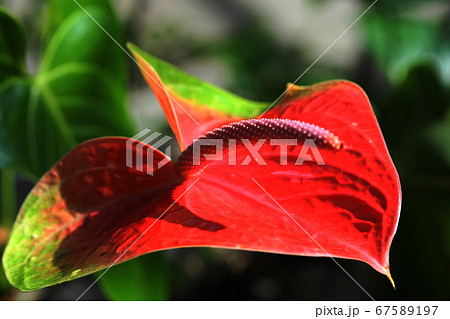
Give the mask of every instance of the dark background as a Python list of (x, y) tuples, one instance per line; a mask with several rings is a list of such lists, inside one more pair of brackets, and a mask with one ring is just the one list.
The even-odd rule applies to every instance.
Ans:
[[(349, 79), (361, 85), (370, 98), (401, 180), (403, 193), (403, 205), (398, 230), (393, 242), (390, 256), (391, 270), (397, 286), (395, 291), (387, 279), (362, 262), (337, 260), (376, 300), (448, 300), (450, 296), (450, 8), (448, 1), (421, 1), (379, 0), (296, 84), (305, 85), (337, 78)], [(372, 2), (368, 1), (274, 1), (238, 0), (217, 1), (197, 0), (182, 1), (144, 0), (129, 1), (117, 0), (114, 6), (123, 24), (124, 40), (136, 43), (152, 54), (162, 58), (197, 76), (249, 99), (273, 101), (284, 91), (286, 83), (295, 81), (310, 65)], [(161, 293), (156, 296), (141, 294), (130, 299), (210, 300), (367, 300), (368, 296), (329, 258), (314, 258), (205, 248), (201, 249), (179, 249), (141, 257), (141, 266), (152, 255), (165, 259), (166, 268), (148, 283), (124, 283), (115, 290), (139, 290), (136, 285), (157, 285)], [(137, 67), (124, 55), (129, 67), (129, 104), (138, 129), (147, 127), (171, 134), (170, 130), (151, 92), (142, 79)], [(28, 63), (31, 70), (36, 67), (44, 35), (40, 30), (44, 19), (45, 1), (0, 1), (25, 24), (28, 41)], [(95, 280), (91, 276), (29, 294), (19, 293), (3, 281), (0, 298), (9, 299), (74, 300)], [(82, 299), (119, 299), (109, 287), (96, 285)], [(32, 186), (32, 182), (19, 175), (16, 179), (18, 208)], [(111, 276), (128, 276), (119, 266), (111, 269)], [(150, 266), (144, 271), (153, 272)]]

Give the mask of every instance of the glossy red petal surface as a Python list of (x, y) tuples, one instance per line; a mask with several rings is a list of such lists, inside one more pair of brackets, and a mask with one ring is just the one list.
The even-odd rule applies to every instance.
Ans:
[[(269, 146), (261, 148), (268, 166), (257, 165), (253, 160), (248, 166), (229, 166), (226, 161), (212, 163), (199, 175), (200, 179), (181, 200), (184, 206), (201, 218), (214, 218), (226, 227), (224, 233), (230, 229), (238, 231), (234, 241), (231, 234), (227, 234), (221, 242), (229, 241), (229, 247), (315, 256), (334, 256), (361, 260), (366, 262), (381, 273), (389, 275), (389, 249), (395, 233), (400, 211), (401, 195), (399, 179), (368, 99), (362, 89), (352, 83), (343, 81), (333, 81), (301, 89), (297, 87), (287, 95), (282, 103), (264, 115), (264, 117), (278, 117), (306, 121), (323, 127), (339, 137), (345, 147), (338, 151), (319, 149), (326, 166), (306, 161), (302, 166), (294, 165), (298, 151), (290, 153), (290, 165), (282, 166), (279, 160), (279, 150)], [(273, 197), (273, 201), (252, 179), (253, 178)], [(290, 214), (306, 230), (308, 235), (286, 213)], [(249, 153), (241, 150), (238, 156), (242, 160)], [(277, 201), (286, 211), (279, 208)], [(211, 197), (216, 199), (211, 205)]]

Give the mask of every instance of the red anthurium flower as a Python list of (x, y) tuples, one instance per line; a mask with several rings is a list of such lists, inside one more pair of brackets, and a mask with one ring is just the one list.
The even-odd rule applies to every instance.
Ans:
[[(280, 103), (261, 116), (268, 104), (247, 101), (189, 76), (133, 46), (129, 46), (143, 70), (144, 76), (156, 94), (183, 151), (177, 163), (147, 144), (118, 137), (101, 138), (81, 144), (59, 161), (37, 184), (22, 207), (4, 255), (4, 266), (10, 282), (22, 290), (32, 290), (77, 278), (110, 266), (115, 261), (122, 262), (152, 251), (181, 247), (206, 246), (300, 255), (341, 257), (364, 261), (389, 278), (389, 250), (398, 222), (401, 198), (399, 180), (367, 96), (358, 85), (344, 81), (331, 81), (308, 87), (292, 86)], [(222, 159), (206, 160), (216, 152), (216, 146), (200, 146), (206, 141), (221, 140), (224, 151)], [(142, 160), (142, 169), (138, 170), (125, 164), (127, 152)], [(285, 139), (281, 144), (267, 143), (272, 139)], [(198, 150), (199, 165), (193, 165)], [(308, 140), (315, 146), (305, 150)], [(159, 169), (157, 163), (168, 162)], [(293, 139), (297, 145), (289, 144)]]

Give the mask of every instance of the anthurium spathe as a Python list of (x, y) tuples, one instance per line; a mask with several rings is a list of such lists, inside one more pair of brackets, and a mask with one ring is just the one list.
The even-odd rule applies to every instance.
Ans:
[[(398, 222), (401, 198), (399, 179), (368, 99), (361, 87), (346, 81), (330, 81), (307, 87), (292, 86), (286, 93), (280, 103), (264, 113), (269, 104), (247, 101), (192, 77), (130, 45), (145, 77), (156, 94), (183, 151), (178, 162), (173, 162), (164, 154), (144, 143), (119, 137), (100, 138), (83, 143), (66, 155), (40, 180), (26, 200), (19, 214), (3, 258), (4, 268), (11, 283), (22, 290), (28, 291), (74, 279), (152, 251), (181, 247), (206, 246), (300, 255), (340, 257), (364, 261), (381, 273), (389, 276), (389, 250)], [(299, 145), (289, 145), (284, 163), (276, 154), (283, 147), (264, 143), (258, 147), (259, 160), (248, 160), (248, 147), (235, 148), (233, 166), (228, 159), (205, 161), (196, 169), (187, 159), (192, 155), (193, 143), (218, 136), (228, 147), (233, 139), (245, 138), (254, 148), (258, 139), (287, 138), (296, 140)], [(298, 160), (308, 138), (314, 141), (323, 163), (303, 159), (298, 166)], [(127, 151), (143, 159), (141, 171), (126, 165)], [(203, 149), (200, 155), (210, 155)], [(159, 162), (167, 163), (158, 169)]]

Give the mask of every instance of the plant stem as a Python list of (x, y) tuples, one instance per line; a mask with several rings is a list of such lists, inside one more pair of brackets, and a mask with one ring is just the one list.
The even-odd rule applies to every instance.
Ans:
[(16, 190), (15, 175), (12, 171), (6, 170), (2, 170), (0, 177), (1, 181), (0, 182), (1, 202), (0, 207), (1, 224), (5, 227), (10, 228), (14, 221), (16, 214), (16, 204), (17, 206), (16, 197)]

